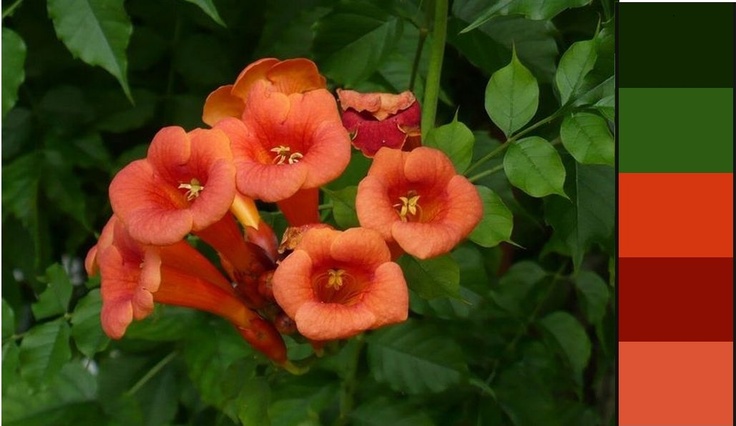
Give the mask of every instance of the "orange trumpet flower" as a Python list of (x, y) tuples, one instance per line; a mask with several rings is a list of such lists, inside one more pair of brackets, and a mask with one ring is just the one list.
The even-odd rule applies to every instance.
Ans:
[(353, 228), (343, 232), (325, 228), (315, 228), (306, 232), (298, 246), (277, 268), (272, 279), (273, 295), (286, 314), (294, 320), (300, 333), (309, 339), (320, 341), (347, 338), (366, 330), (404, 321), (408, 314), (408, 290), (400, 267), (391, 260), (389, 249), (379, 234), (371, 230), (360, 228)]
[(109, 191), (113, 211), (126, 226), (129, 233), (136, 240), (144, 244), (165, 245), (180, 242), (189, 232), (201, 230), (220, 220), (229, 210), (236, 194), (235, 185), (235, 172), (229, 139), (222, 131), (209, 129), (197, 129), (187, 133), (182, 128), (173, 126), (161, 129), (155, 136), (149, 148), (147, 158), (130, 163), (113, 178)]
[(264, 82), (270, 91), (277, 91), (285, 94), (298, 93), (304, 93), (315, 89), (326, 88), (326, 81), (312, 61), (302, 58), (291, 59), (282, 61), (274, 58), (265, 58), (248, 65), (240, 74), (233, 85), (222, 86), (211, 93), (205, 101), (202, 120), (208, 125), (213, 126), (222, 119), (228, 117), (242, 118), (250, 90), (256, 82)]
[(388, 243), (397, 245), (407, 253), (422, 259), (433, 257), (449, 252), (474, 229), (482, 217), (483, 205), (475, 187), (463, 176), (457, 174), (450, 159), (441, 151), (426, 147), (419, 147), (409, 153), (385, 147), (378, 151), (366, 177), (359, 184), (356, 199), (356, 211), (361, 226), (379, 231)]

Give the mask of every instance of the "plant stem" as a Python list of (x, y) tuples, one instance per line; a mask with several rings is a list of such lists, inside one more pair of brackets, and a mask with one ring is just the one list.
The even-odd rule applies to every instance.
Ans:
[(418, 73), (418, 69), (420, 62), (424, 44), (426, 40), (429, 31), (425, 28), (419, 28), (419, 38), (417, 48), (412, 66), (411, 75), (408, 90), (413, 92), (416, 79)]
[(488, 161), (504, 151), (509, 145), (525, 135), (542, 126), (547, 124), (562, 115), (566, 110), (566, 108), (560, 108), (552, 114), (508, 138), (505, 142), (495, 149), (478, 160), (473, 164), (469, 166), (465, 173), (466, 175)]
[(10, 15), (22, 4), (23, 0), (16, 0), (13, 4), (6, 9), (2, 14), (2, 19), (3, 19)]
[(471, 182), (474, 182), (484, 177), (488, 176), (497, 172), (503, 170), (503, 165), (499, 165), (495, 167), (484, 171), (477, 174), (467, 179)]
[(422, 118), (421, 122), (422, 138), (426, 138), (427, 132), (434, 127), (440, 87), (440, 79), (446, 40), (447, 24), (448, 0), (435, 0), (435, 12), (428, 72), (422, 108)]
[(165, 357), (155, 365), (137, 382), (124, 394), (127, 396), (132, 396), (139, 390), (149, 381), (178, 355), (178, 352), (174, 351)]
[(354, 405), (354, 395), (357, 383), (356, 378), (359, 360), (365, 343), (364, 336), (361, 334), (355, 337), (355, 346), (353, 355), (346, 369), (346, 375), (341, 385), (340, 404), (340, 413), (335, 422), (335, 426), (343, 426), (348, 424), (348, 417)]

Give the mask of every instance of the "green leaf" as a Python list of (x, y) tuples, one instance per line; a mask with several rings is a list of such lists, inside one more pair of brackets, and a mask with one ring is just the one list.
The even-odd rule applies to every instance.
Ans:
[(615, 95), (609, 95), (602, 98), (592, 106), (595, 108), (607, 119), (611, 121), (615, 121)]
[(17, 100), (18, 90), (25, 78), (25, 72), (24, 68), (26, 53), (26, 46), (22, 38), (15, 32), (4, 27), (2, 30), (2, 116), (5, 117), (6, 113), (12, 109)]
[(183, 0), (197, 6), (214, 21), (221, 26), (226, 27), (226, 25), (220, 16), (212, 0)]
[(448, 21), (448, 42), (457, 48), (470, 62), (490, 75), (498, 70), (510, 61), (514, 48), (519, 58), (542, 83), (548, 83), (554, 79), (559, 53), (555, 37), (559, 32), (551, 21), (533, 21), (520, 16), (507, 16), (497, 17), (478, 28), (478, 30), (462, 34), (458, 34), (469, 22), (473, 21), (488, 3), (470, 2), (466, 3), (455, 1), (452, 6), (453, 16)]
[[(542, 20), (551, 19), (563, 11), (569, 8), (581, 7), (591, 3), (591, 0), (554, 0), (538, 2), (523, 0), (500, 0), (489, 7), (471, 24), (462, 30), (461, 33), (468, 32), (484, 24), (495, 16), (512, 15), (521, 15), (534, 20)], [(474, 0), (466, 3), (487, 3), (482, 0)]]
[[(6, 401), (6, 392), (10, 383), (17, 383), (19, 380), (18, 376), (19, 358), (19, 348), (15, 341), (9, 341), (3, 344), (2, 349), (2, 385), (3, 405)], [(5, 327), (4, 321), (3, 319), (3, 327)]]
[(588, 322), (595, 325), (599, 323), (603, 319), (609, 299), (609, 291), (605, 281), (597, 274), (588, 270), (579, 272), (574, 281), (576, 287), (579, 293), (583, 312)]
[(404, 255), (396, 262), (402, 267), (408, 286), (419, 294), (422, 298), (429, 299), (446, 296), (459, 298), (459, 267), (453, 258), (449, 255), (445, 255), (425, 260), (417, 259), (409, 255)]
[(534, 197), (542, 197), (552, 194), (557, 194), (567, 198), (563, 188), (566, 176), (566, 172), (558, 153), (552, 145), (544, 139), (539, 137), (528, 137), (515, 142), (508, 149), (504, 157), (503, 163), (505, 172), (511, 184)]
[(10, 305), (5, 299), (2, 299), (2, 341), (10, 337), (15, 334), (16, 327), (15, 318), (15, 314), (12, 307)]
[(64, 318), (60, 318), (54, 321), (35, 326), (29, 330), (23, 339), (20, 346), (20, 364), (22, 377), (32, 385), (38, 387), (50, 378), (56, 375), (71, 357), (71, 350), (69, 344), (70, 333), (68, 324)]
[(31, 227), (35, 225), (37, 210), (39, 181), (41, 176), (41, 153), (34, 151), (15, 160), (11, 163), (2, 167), (2, 195), (3, 221), (10, 212), (27, 227)]
[(127, 97), (132, 100), (131, 94), (127, 79), (127, 64), (126, 51), (132, 32), (132, 25), (125, 11), (123, 0), (48, 0), (47, 6), (49, 16), (53, 22), (56, 34), (74, 56), (93, 66), (101, 66), (118, 80)]
[(560, 134), (563, 145), (567, 150), (580, 164), (604, 164), (613, 166), (615, 158), (615, 149), (613, 137), (610, 132), (606, 120), (595, 114), (581, 112), (583, 113), (573, 113), (565, 117), (561, 125)]
[(457, 121), (457, 113), (452, 122), (442, 126), (431, 129), (427, 135), (426, 140), (422, 143), (426, 146), (436, 148), (444, 152), (452, 161), (457, 173), (463, 173), (471, 163), (475, 138), (471, 130), (464, 123)]
[(552, 251), (571, 256), (576, 270), (580, 268), (585, 253), (593, 244), (598, 243), (608, 247), (612, 242), (615, 220), (615, 172), (612, 167), (599, 165), (584, 165), (571, 161), (569, 168), (575, 172), (569, 181), (566, 190), (570, 195), (570, 200), (553, 197), (544, 200), (545, 221), (552, 227), (554, 231), (544, 251)]
[(3, 395), (3, 426), (36, 426), (80, 424), (84, 425), (95, 424), (107, 424), (108, 422), (96, 401), (97, 397), (97, 385), (96, 378), (91, 372), (89, 367), (81, 362), (72, 362), (65, 365), (58, 374), (46, 378), (44, 388), (35, 391), (29, 388), (25, 382), (19, 381), (13, 383)]
[(99, 288), (91, 291), (77, 303), (71, 318), (72, 327), (71, 334), (75, 342), (78, 349), (86, 356), (91, 358), (106, 347), (110, 340), (103, 332), (100, 321), (100, 314), (102, 305), (102, 301)]
[(415, 406), (405, 401), (399, 401), (381, 396), (357, 406), (355, 410), (350, 413), (350, 417), (355, 425), (360, 426), (383, 426), (387, 425), (396, 426), (434, 426), (432, 419), (426, 413)]
[(175, 341), (180, 340), (191, 334), (193, 325), (194, 327), (198, 318), (198, 312), (191, 309), (172, 306), (160, 305), (156, 305), (154, 313), (141, 321), (133, 321), (125, 332), (126, 339), (139, 339), (153, 341)]
[(513, 264), (503, 277), (501, 277), (498, 285), (492, 291), (491, 295), (492, 299), (496, 305), (518, 318), (524, 318), (530, 310), (525, 303), (532, 291), (547, 275), (546, 271), (536, 262), (525, 260)]
[(589, 361), (591, 353), (591, 342), (585, 330), (575, 317), (566, 312), (558, 311), (550, 314), (540, 320), (540, 324), (546, 331), (550, 333), (559, 346), (566, 358), (573, 372), (578, 380), (582, 380), (582, 374)]
[(252, 356), (253, 351), (231, 325), (221, 321), (212, 320), (206, 327), (200, 327), (189, 331), (190, 344), (186, 344), (184, 353), (189, 376), (194, 383), (204, 401), (222, 409), (232, 396), (223, 388), (223, 378), (227, 376), (228, 367), (238, 360)]
[(445, 333), (433, 326), (413, 320), (410, 320), (402, 324), (377, 331), (368, 338), (368, 360), (372, 375), (379, 382), (388, 383), (393, 390), (410, 394), (437, 393), (460, 384), (467, 372), (467, 366), (460, 346)]
[(318, 371), (312, 371), (308, 374), (297, 377), (292, 377), (287, 381), (282, 381), (272, 388), (272, 402), (268, 409), (271, 420), (272, 426), (319, 426), (323, 424), (319, 419), (319, 413), (336, 400), (339, 387), (334, 375), (328, 375), (322, 374)]
[(506, 206), (498, 195), (490, 189), (484, 186), (476, 186), (483, 202), (483, 216), (480, 222), (469, 236), (470, 240), (484, 247), (493, 247), (504, 241), (511, 241), (510, 239), (513, 227), (513, 216), (510, 210)]
[(560, 61), (557, 72), (555, 76), (555, 81), (561, 97), (561, 103), (564, 105), (574, 96), (582, 85), (585, 77), (593, 68), (597, 59), (596, 40), (588, 40), (574, 43), (563, 55)]
[(315, 26), (315, 37), (313, 50), (317, 55), (317, 60), (323, 73), (337, 83), (348, 87), (353, 86), (366, 79), (375, 72), (394, 48), (402, 33), (402, 21), (370, 2), (358, 1), (341, 4), (331, 13), (319, 20)]
[(45, 276), (47, 287), (40, 296), (38, 302), (32, 304), (32, 310), (35, 318), (39, 320), (66, 313), (72, 293), (72, 284), (63, 266), (59, 264), (54, 264), (47, 268)]
[(270, 397), (270, 388), (268, 383), (264, 377), (254, 377), (243, 382), (240, 387), (240, 391), (233, 403), (237, 408), (237, 416), (243, 425), (257, 425), (268, 426), (271, 424), (268, 412), (268, 408)]
[(532, 119), (537, 110), (539, 102), (539, 87), (536, 80), (529, 70), (518, 60), (515, 49), (513, 49), (511, 62), (505, 67), (500, 69), (491, 76), (485, 91), (485, 109), (491, 119), (504, 133), (507, 137), (520, 129)]
[(338, 226), (343, 229), (360, 226), (355, 208), (355, 200), (357, 192), (357, 186), (349, 186), (340, 190), (331, 190), (323, 189), (329, 196), (330, 200), (332, 203), (332, 214)]

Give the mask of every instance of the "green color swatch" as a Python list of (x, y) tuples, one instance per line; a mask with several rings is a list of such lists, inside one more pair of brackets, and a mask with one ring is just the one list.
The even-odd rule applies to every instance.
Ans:
[(733, 172), (733, 89), (659, 89), (619, 88), (619, 172)]

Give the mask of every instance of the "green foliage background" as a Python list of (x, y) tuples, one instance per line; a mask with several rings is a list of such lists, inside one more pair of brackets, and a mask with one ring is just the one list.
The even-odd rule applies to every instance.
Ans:
[[(615, 423), (614, 172), (614, 26), (611, 0), (455, 0), (437, 20), (433, 0), (276, 0), (267, 2), (231, 0), (18, 0), (2, 4), (2, 419), (6, 425), (90, 424), (405, 425), (610, 425)], [(278, 370), (253, 352), (225, 322), (201, 312), (161, 306), (150, 318), (132, 325), (122, 341), (110, 341), (101, 331), (99, 281), (85, 277), (82, 261), (111, 212), (106, 193), (112, 175), (131, 160), (142, 157), (154, 133), (163, 126), (199, 127), (203, 100), (215, 87), (232, 82), (244, 65), (264, 56), (313, 58), (331, 86), (393, 93), (412, 88), (426, 109), (439, 97), (435, 121), (425, 111), (424, 144), (442, 149), (478, 187), (486, 210), (481, 226), (451, 254), (424, 262), (405, 256), (399, 260), (411, 289), (411, 320), (334, 346), (301, 377)], [(345, 227), (358, 225), (354, 210), (355, 187), (370, 163), (357, 152), (345, 174), (323, 190), (324, 220)], [(430, 57), (446, 24), (442, 72)], [(310, 347), (288, 338), (291, 359), (307, 357)], [(263, 214), (281, 231), (285, 222), (265, 205)]]

